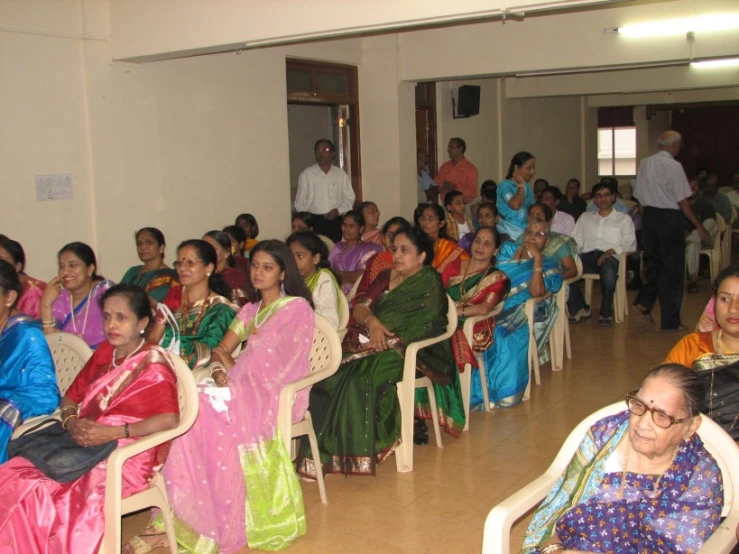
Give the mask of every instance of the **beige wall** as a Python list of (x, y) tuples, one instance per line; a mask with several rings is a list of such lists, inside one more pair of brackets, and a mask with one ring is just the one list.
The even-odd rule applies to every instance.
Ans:
[[(0, 33), (0, 71), (4, 77), (0, 91), (1, 115), (0, 137), (1, 189), (4, 217), (0, 231), (21, 241), (28, 253), (30, 274), (49, 280), (56, 268), (55, 253), (66, 241), (83, 240), (95, 247), (103, 274), (117, 280), (136, 259), (132, 232), (145, 224), (160, 227), (168, 238), (168, 261), (173, 260), (175, 244), (232, 222), (237, 213), (248, 210), (257, 216), (264, 237), (283, 237), (289, 232), (290, 204), (288, 140), (284, 60), (286, 56), (359, 64), (362, 111), (362, 154), (365, 195), (377, 199), (385, 215), (399, 213), (403, 197), (407, 213), (415, 196), (412, 83), (398, 83), (396, 38), (391, 35), (367, 39), (353, 39), (172, 60), (139, 65), (109, 61), (106, 2), (62, 0), (58, 3), (35, 1), (26, 3), (11, 3), (2, 7), (15, 26)], [(75, 200), (36, 203), (34, 199), (33, 175), (72, 172), (75, 182)]]
[(276, 2), (217, 0), (183, 2), (179, 0), (112, 0), (114, 52), (115, 59), (147, 59), (207, 53), (244, 46), (281, 44), (285, 42), (415, 26), (436, 24), (440, 22), (473, 20), (516, 11), (536, 12), (541, 9), (564, 8), (571, 5), (597, 4), (611, 0), (471, 0), (455, 3), (444, 0), (426, 0), (422, 2), (400, 2), (396, 0), (349, 1), (321, 0), (283, 0)]

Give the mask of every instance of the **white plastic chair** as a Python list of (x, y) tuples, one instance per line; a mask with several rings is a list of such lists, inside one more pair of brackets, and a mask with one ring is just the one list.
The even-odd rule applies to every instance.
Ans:
[[(494, 507), (488, 515), (485, 521), (482, 554), (508, 554), (510, 550), (510, 533), (514, 522), (544, 499), (566, 468), (588, 430), (597, 421), (605, 417), (624, 411), (627, 405), (621, 401), (601, 409), (584, 419), (570, 434), (552, 463), (545, 473)], [(719, 426), (708, 417), (702, 416), (702, 422), (697, 432), (708, 450), (716, 460), (721, 470), (724, 484), (724, 504), (722, 515), (725, 519), (699, 552), (709, 554), (729, 554), (737, 542), (735, 533), (739, 518), (739, 505), (734, 501), (739, 493), (739, 448), (732, 438)]]
[(171, 554), (177, 554), (178, 550), (174, 529), (171, 509), (169, 503), (164, 480), (160, 473), (156, 472), (149, 482), (149, 488), (122, 499), (122, 469), (125, 462), (134, 456), (182, 435), (189, 430), (195, 421), (199, 408), (199, 400), (197, 388), (192, 372), (182, 358), (171, 355), (172, 366), (176, 375), (180, 415), (179, 423), (174, 429), (161, 431), (139, 439), (115, 450), (108, 459), (105, 496), (105, 530), (99, 554), (119, 554), (121, 547), (121, 516), (154, 506), (160, 508), (170, 548)]
[(329, 252), (332, 250), (335, 244), (331, 239), (326, 236), (322, 235), (318, 235), (321, 240), (323, 241), (327, 248)]
[[(630, 252), (622, 252), (619, 258), (619, 262), (618, 277), (613, 301), (614, 303), (613, 309), (615, 323), (621, 323), (624, 321), (625, 316), (629, 314), (626, 288), (627, 272), (627, 259)], [(591, 304), (593, 281), (601, 279), (598, 274), (583, 274), (582, 278), (585, 282), (585, 297), (586, 303), (589, 307)]]
[(349, 293), (346, 296), (348, 302), (351, 302), (355, 297), (361, 281), (362, 277), (361, 275), (356, 281)]
[[(534, 329), (535, 320), (534, 315), (536, 304), (552, 297), (552, 293), (548, 293), (543, 296), (536, 298), (532, 298), (526, 301), (524, 311), (526, 317), (529, 332), (528, 351), (528, 360), (529, 378), (527, 386), (525, 390), (523, 400), (528, 400), (530, 397), (531, 378), (533, 374), (536, 385), (541, 385), (539, 356)], [(561, 347), (554, 334), (556, 324), (553, 326), (547, 339), (549, 343), (550, 351), (550, 361), (554, 370), (555, 360), (559, 359)]]
[(433, 384), (428, 377), (416, 378), (416, 362), (418, 351), (424, 348), (450, 338), (454, 333), (457, 327), (456, 303), (447, 295), (448, 306), (447, 323), (446, 331), (441, 335), (409, 344), (406, 348), (402, 381), (397, 382), (397, 391), (401, 412), (401, 442), (395, 452), (397, 472), (409, 472), (413, 470), (413, 439), (414, 405), (415, 389), (420, 388), (427, 388), (437, 447), (443, 448)]
[(559, 371), (563, 369), (564, 359), (565, 352), (568, 359), (572, 359), (572, 353), (570, 335), (569, 320), (566, 303), (566, 290), (569, 286), (582, 278), (583, 270), (582, 262), (579, 256), (574, 256), (578, 272), (575, 277), (565, 280), (560, 290), (556, 296), (556, 301), (558, 309), (558, 316), (551, 334), (557, 342), (557, 359), (552, 361), (552, 371)]
[[(486, 412), (490, 412), (490, 408), (489, 395), (483, 353), (473, 352), (479, 368), (472, 367), (471, 364), (465, 364), (464, 371), (460, 374), (460, 378), (465, 416), (465, 425), (464, 430), (469, 430), (469, 422), (472, 373), (473, 369), (477, 369), (479, 373), (483, 397), (484, 409)], [(480, 316), (473, 316), (466, 319), (463, 327), (463, 331), (469, 345), (472, 347), (473, 341), (473, 331), (476, 323), (497, 315), (502, 311), (505, 299), (503, 297), (489, 314)]]
[(340, 341), (342, 341), (347, 332), (347, 329), (350, 317), (350, 310), (349, 303), (344, 293), (340, 291), (338, 292), (339, 314), (339, 324), (337, 333)]
[(283, 387), (280, 393), (277, 425), (287, 450), (291, 451), (292, 439), (305, 435), (308, 436), (315, 467), (320, 496), (323, 504), (328, 504), (327, 500), (316, 435), (309, 410), (306, 409), (303, 419), (296, 423), (292, 423), (292, 408), (297, 393), (335, 374), (339, 367), (342, 359), (341, 343), (336, 331), (326, 319), (315, 313), (315, 326), (313, 342), (310, 354), (311, 374)]
[(735, 206), (732, 206), (732, 216), (730, 220), (725, 223), (725, 228), (721, 237), (721, 268), (723, 269), (731, 265), (732, 245), (732, 235), (733, 233), (732, 228), (737, 216), (737, 211)]
[[(57, 382), (61, 395), (64, 395), (93, 353), (92, 349), (79, 337), (69, 333), (57, 332), (45, 336), (50, 349), (54, 363)], [(35, 425), (48, 418), (59, 418), (60, 413), (58, 408), (50, 415), (40, 416), (29, 418), (14, 431), (12, 438), (16, 438)]]
[(722, 250), (722, 237), (726, 229), (726, 223), (722, 216), (716, 213), (717, 231), (711, 247), (700, 250), (700, 255), (705, 255), (709, 258), (710, 277), (712, 283), (719, 272), (722, 266), (721, 262)]

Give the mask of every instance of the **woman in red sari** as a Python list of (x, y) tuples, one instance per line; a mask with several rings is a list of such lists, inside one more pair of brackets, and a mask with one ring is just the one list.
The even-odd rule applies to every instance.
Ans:
[(465, 260), (469, 259), (467, 252), (448, 236), (445, 228), (446, 220), (443, 208), (436, 204), (428, 204), (426, 205), (421, 205), (414, 211), (414, 221), (415, 227), (420, 228), (434, 242), (434, 257), (433, 266), (439, 273), (443, 273), (447, 266), (458, 259)]
[(225, 232), (214, 230), (208, 232), (202, 239), (209, 243), (215, 249), (217, 258), (216, 273), (220, 273), (223, 277), (231, 291), (230, 300), (239, 307), (243, 307), (253, 296), (253, 290), (247, 273), (236, 267), (233, 255), (231, 249), (231, 241), (229, 235)]
[[(447, 292), (457, 304), (458, 328), (452, 338), (452, 345), (456, 364), (460, 371), (464, 371), (465, 363), (478, 368), (473, 351), (463, 333), (463, 328), (466, 318), (488, 314), (507, 293), (510, 286), (509, 280), (503, 272), (495, 269), (495, 257), (498, 251), (500, 238), (496, 229), (491, 227), (482, 227), (474, 233), (471, 245), (472, 258), (463, 262), (460, 257), (446, 267), (441, 276)], [(473, 336), (475, 349), (479, 351), (487, 349), (492, 343), (492, 333), (495, 321), (492, 317), (475, 325)]]
[(24, 273), (26, 259), (24, 251), (20, 243), (11, 239), (6, 238), (0, 241), (0, 258), (7, 261), (14, 266), (19, 275), (22, 287), (22, 292), (20, 297), (17, 302), (16, 309), (20, 312), (24, 313), (36, 319), (40, 318), (40, 307), (41, 297), (46, 286), (45, 282), (30, 277)]
[[(63, 425), (80, 446), (99, 445), (115, 439), (121, 446), (153, 433), (174, 428), (180, 420), (175, 376), (166, 353), (143, 338), (151, 313), (148, 295), (135, 285), (116, 285), (104, 293), (102, 304), (106, 340), (98, 348), (62, 399), (61, 414)], [(104, 531), (104, 508), (107, 462), (103, 461), (86, 474), (73, 482), (61, 483), (51, 480), (24, 458), (16, 457), (0, 466), (0, 493), (4, 506), (0, 513), (0, 551), (28, 554), (97, 554)], [(148, 450), (128, 460), (123, 467), (123, 498), (146, 488), (153, 472), (162, 466), (168, 447), (163, 445)]]
[(381, 272), (387, 269), (392, 269), (393, 265), (393, 252), (392, 254), (393, 241), (396, 234), (402, 231), (408, 231), (411, 227), (409, 222), (404, 217), (396, 216), (387, 221), (383, 226), (381, 230), (383, 239), (384, 250), (378, 253), (368, 260), (367, 265), (363, 274), (355, 296), (357, 298), (366, 294), (371, 284)]

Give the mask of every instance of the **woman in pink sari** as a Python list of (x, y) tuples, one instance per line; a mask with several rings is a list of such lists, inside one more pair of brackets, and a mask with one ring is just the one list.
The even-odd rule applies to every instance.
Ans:
[(352, 209), (343, 216), (342, 225), (342, 240), (335, 244), (329, 255), (329, 264), (340, 279), (342, 291), (346, 294), (350, 292), (357, 279), (361, 277), (370, 258), (384, 249), (378, 244), (361, 241), (364, 230), (365, 221), (361, 212)]
[(37, 320), (40, 316), (40, 309), (41, 299), (46, 283), (37, 279), (32, 278), (24, 273), (26, 259), (24, 251), (20, 243), (14, 240), (5, 238), (7, 239), (0, 240), (0, 259), (6, 260), (14, 266), (20, 277), (22, 288), (22, 293), (16, 305), (16, 309), (20, 312), (28, 315)]
[[(93, 446), (117, 439), (120, 447), (138, 438), (175, 427), (179, 419), (176, 379), (166, 353), (157, 346), (148, 343), (141, 337), (150, 320), (149, 300), (144, 290), (132, 285), (116, 285), (103, 295), (103, 312), (106, 340), (98, 348), (62, 399), (61, 414), (63, 425), (80, 446)], [(107, 462), (103, 461), (85, 475), (70, 483), (61, 483), (51, 480), (24, 458), (17, 457), (0, 466), (0, 495), (4, 506), (0, 513), (0, 552), (31, 554), (97, 554), (104, 531), (104, 508)], [(146, 451), (128, 460), (123, 467), (123, 497), (128, 496), (145, 488), (153, 472), (163, 464), (167, 449), (164, 445)]]
[[(305, 376), (310, 372), (309, 357), (313, 339), (314, 319), (309, 292), (297, 268), (291, 251), (282, 241), (266, 240), (256, 245), (251, 253), (251, 279), (260, 301), (246, 304), (240, 311), (221, 342), (213, 351), (210, 373), (217, 387), (202, 388), (199, 417), (188, 433), (174, 441), (168, 463), (163, 472), (174, 517), (178, 544), (186, 551), (201, 554), (232, 553), (248, 544), (249, 549), (281, 550), (307, 531), (301, 490), (289, 454), (276, 428), (280, 391), (287, 384)], [(164, 528), (158, 516), (137, 541), (144, 541), (151, 546), (162, 540)], [(301, 420), (308, 404), (308, 389), (298, 393), (293, 406), (293, 421)], [(243, 340), (248, 343), (236, 361), (230, 355)]]

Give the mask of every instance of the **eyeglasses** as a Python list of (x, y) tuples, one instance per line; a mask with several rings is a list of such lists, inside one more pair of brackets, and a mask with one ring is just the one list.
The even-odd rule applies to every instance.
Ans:
[(316, 151), (317, 153), (326, 152), (332, 152), (333, 150), (329, 147), (325, 147), (321, 148), (317, 148)]
[(639, 400), (632, 394), (627, 394), (625, 398), (628, 410), (633, 414), (637, 416), (643, 416), (647, 411), (651, 412), (653, 422), (660, 428), (667, 429), (674, 425), (686, 422), (692, 419), (692, 417), (678, 419), (664, 412), (664, 411), (653, 408), (649, 408), (645, 403)]
[(176, 269), (184, 268), (192, 269), (198, 264), (204, 264), (204, 262), (200, 261), (187, 260), (183, 262), (181, 261), (175, 261), (172, 266)]
[(529, 230), (527, 230), (523, 233), (528, 237), (536, 237), (543, 238), (548, 236), (548, 233), (544, 232), (537, 232)]

